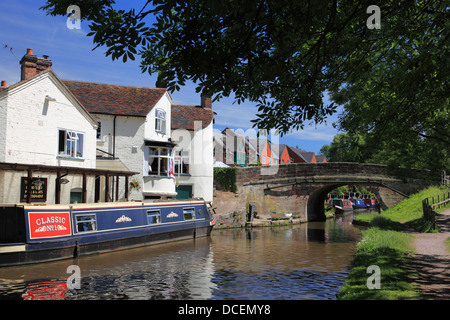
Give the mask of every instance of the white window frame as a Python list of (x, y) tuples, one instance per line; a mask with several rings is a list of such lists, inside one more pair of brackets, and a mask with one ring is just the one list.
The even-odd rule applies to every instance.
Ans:
[(160, 109), (156, 109), (155, 112), (155, 131), (159, 133), (165, 134), (166, 132), (166, 113), (164, 110)]
[[(171, 148), (153, 146), (149, 146), (148, 161), (148, 174), (151, 176), (155, 176), (170, 177), (170, 161), (174, 162), (173, 155), (173, 149)], [(152, 170), (152, 166), (156, 160), (155, 166), (157, 164), (157, 170)], [(166, 163), (166, 172), (162, 171), (163, 167), (164, 160)], [(152, 148), (157, 152), (152, 153)]]
[[(85, 133), (73, 130), (58, 128), (58, 150), (57, 154), (59, 157), (63, 157), (77, 159), (84, 159)], [(63, 144), (61, 141), (61, 133), (64, 132), (64, 138)], [(80, 145), (81, 143), (81, 150), (78, 150)], [(64, 150), (62, 150), (62, 144), (63, 146)], [(77, 152), (80, 151), (80, 154)]]
[[(174, 174), (179, 176), (182, 175), (190, 174), (189, 163), (189, 152), (187, 151), (180, 150), (178, 151), (174, 151)], [(186, 169), (184, 169), (184, 165), (186, 165)]]

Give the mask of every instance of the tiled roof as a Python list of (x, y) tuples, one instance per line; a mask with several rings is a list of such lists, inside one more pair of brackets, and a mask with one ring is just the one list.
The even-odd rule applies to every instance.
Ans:
[(213, 118), (214, 114), (212, 109), (208, 108), (204, 108), (200, 106), (188, 105), (172, 105), (171, 116), (171, 129), (185, 129), (193, 131), (194, 129), (194, 121), (201, 121), (202, 129), (208, 126), (211, 122)]
[(168, 90), (160, 88), (135, 87), (95, 83), (78, 81), (71, 81), (63, 80), (64, 83), (89, 112), (94, 113), (129, 116), (138, 116), (145, 117)]

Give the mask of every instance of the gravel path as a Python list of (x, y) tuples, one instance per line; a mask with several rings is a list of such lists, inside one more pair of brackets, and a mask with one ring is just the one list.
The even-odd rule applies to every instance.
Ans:
[(424, 299), (443, 300), (450, 300), (450, 254), (444, 242), (450, 235), (450, 209), (448, 209), (437, 216), (437, 223), (442, 232), (438, 233), (415, 233), (415, 246), (416, 252), (412, 266), (419, 275), (416, 281), (421, 287)]

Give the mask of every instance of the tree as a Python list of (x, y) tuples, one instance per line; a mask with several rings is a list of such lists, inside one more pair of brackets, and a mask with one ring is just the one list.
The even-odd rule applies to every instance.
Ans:
[[(395, 130), (413, 132), (417, 137), (432, 139), (448, 148), (450, 139), (448, 101), (450, 65), (448, 57), (449, 47), (449, 0), (387, 0), (379, 3), (381, 14), (381, 29), (368, 29), (367, 22), (372, 16), (366, 10), (379, 1), (321, 0), (310, 1), (258, 0), (189, 1), (161, 0), (148, 1), (140, 8), (118, 9), (113, 0), (78, 0), (83, 19), (91, 21), (89, 34), (97, 47), (106, 46), (106, 56), (125, 61), (141, 56), (141, 71), (158, 74), (158, 84), (174, 92), (188, 81), (196, 82), (198, 92), (208, 90), (216, 100), (233, 94), (236, 102), (251, 101), (258, 105), (258, 113), (253, 121), (259, 129), (279, 129), (281, 134), (301, 128), (309, 121), (320, 123), (337, 110), (334, 103), (345, 104), (345, 113), (338, 124), (342, 130), (354, 134), (368, 133), (371, 138), (387, 139)], [(52, 15), (65, 15), (71, 0), (48, 0), (42, 9)], [(332, 97), (332, 103), (324, 104), (323, 93), (328, 90)]]
[(363, 162), (367, 159), (366, 148), (365, 142), (363, 136), (359, 135), (353, 135), (344, 133), (340, 133), (334, 137), (332, 143), (329, 145), (325, 145), (321, 148), (320, 152), (326, 155), (327, 161), (334, 162)]

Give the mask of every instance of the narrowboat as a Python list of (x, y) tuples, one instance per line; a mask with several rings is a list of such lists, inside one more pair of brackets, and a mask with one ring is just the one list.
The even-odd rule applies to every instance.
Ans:
[(348, 212), (353, 210), (352, 202), (348, 199), (336, 198), (332, 198), (330, 201), (331, 206), (334, 207), (335, 213), (336, 214), (343, 214), (344, 212)]
[(127, 202), (57, 205), (0, 205), (0, 266), (8, 266), (35, 263), (74, 258), (81, 256), (177, 240), (209, 236), (215, 222), (204, 200), (159, 200), (154, 202)]
[(372, 208), (376, 207), (377, 203), (377, 199), (371, 198), (373, 199), (364, 199), (365, 203), (366, 203), (367, 207)]
[(366, 203), (365, 200), (361, 199), (357, 199), (351, 198), (353, 199), (350, 199), (352, 203), (353, 209), (367, 209), (369, 207)]

